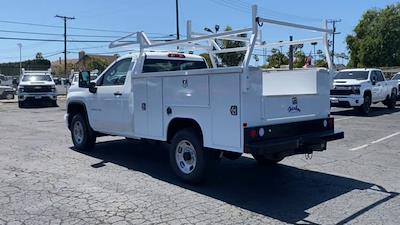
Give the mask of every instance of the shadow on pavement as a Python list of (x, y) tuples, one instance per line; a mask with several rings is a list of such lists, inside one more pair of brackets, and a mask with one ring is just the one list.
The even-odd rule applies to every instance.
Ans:
[(370, 117), (376, 117), (384, 115), (387, 115), (395, 113), (400, 112), (400, 108), (391, 109), (380, 107), (371, 107), (371, 111), (370, 112), (367, 116), (361, 115), (354, 109), (353, 108), (349, 109), (345, 109), (340, 111), (333, 111), (332, 110), (331, 115), (350, 116)]
[[(183, 183), (176, 178), (169, 166), (167, 146), (159, 146), (136, 141), (117, 140), (108, 142), (98, 143), (93, 151), (82, 153), (103, 161), (92, 165), (93, 169), (103, 167), (109, 162), (133, 170), (142, 172), (155, 178), (181, 187), (250, 211), (270, 217), (291, 224), (301, 221), (311, 223), (305, 220), (308, 216), (307, 210), (320, 204), (354, 190), (363, 190), (370, 189), (376, 185), (353, 179), (307, 170), (285, 165), (278, 165), (266, 168), (259, 168), (253, 159), (243, 157), (236, 161), (222, 160), (215, 173), (210, 178), (206, 184), (199, 186), (193, 186)], [(395, 197), (397, 193), (382, 192), (389, 194), (389, 197), (367, 207), (342, 220), (339, 224), (347, 223), (370, 209)]]

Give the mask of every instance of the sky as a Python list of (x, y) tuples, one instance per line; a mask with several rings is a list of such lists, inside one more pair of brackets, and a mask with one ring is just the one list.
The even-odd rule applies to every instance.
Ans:
[[(151, 37), (165, 37), (176, 33), (175, 0), (115, 0), (111, 1), (99, 0), (34, 0), (2, 1), (2, 12), (0, 16), (0, 62), (8, 62), (19, 61), (19, 50), (18, 43), (22, 43), (22, 60), (33, 59), (36, 53), (40, 52), (51, 61), (56, 60), (63, 56), (62, 52), (64, 47), (62, 42), (15, 40), (6, 40), (1, 38), (21, 38), (63, 40), (63, 21), (54, 15), (76, 17), (68, 22), (68, 28), (69, 40), (80, 41), (98, 41), (96, 42), (74, 42), (68, 43), (68, 59), (78, 58), (78, 52), (83, 50), (89, 53), (109, 54), (116, 53), (120, 49), (108, 49), (108, 42), (132, 32), (144, 31)], [(337, 31), (341, 33), (336, 36), (336, 52), (347, 52), (345, 39), (352, 31), (364, 12), (372, 8), (380, 8), (399, 2), (392, 0), (308, 0), (304, 1), (282, 0), (179, 0), (180, 31), (181, 35), (186, 35), (186, 20), (192, 20), (193, 30), (201, 32), (205, 27), (214, 28), (217, 23), (222, 29), (228, 25), (235, 29), (251, 27), (251, 5), (256, 3), (259, 7), (259, 13), (262, 17), (281, 20), (315, 26), (322, 26), (324, 19), (341, 19), (341, 23), (337, 23)], [(317, 34), (300, 30), (293, 30), (271, 26), (264, 26), (262, 30), (263, 39), (269, 42), (275, 42), (281, 40), (287, 40), (291, 34), (296, 39), (312, 37), (317, 37)], [(312, 47), (308, 45), (304, 47), (306, 54), (312, 51)], [(316, 49), (322, 49), (322, 45), (318, 45)], [(38, 33), (36, 34), (28, 34), (23, 32)]]

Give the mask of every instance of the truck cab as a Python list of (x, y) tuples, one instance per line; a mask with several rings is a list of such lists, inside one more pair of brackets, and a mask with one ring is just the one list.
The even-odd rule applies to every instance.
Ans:
[(45, 101), (50, 102), (52, 106), (57, 106), (57, 93), (55, 85), (50, 70), (46, 71), (29, 71), (22, 69), (22, 73), (18, 87), (17, 91), (18, 97), (18, 103), (20, 108), (25, 106), (27, 102), (36, 103), (40, 101)]
[(394, 81), (386, 80), (382, 71), (378, 69), (348, 69), (338, 72), (334, 78), (333, 88), (331, 91), (331, 105), (335, 107), (354, 107), (360, 114), (367, 115), (370, 111), (372, 105), (381, 102), (391, 109), (395, 108), (398, 91), (398, 84)]

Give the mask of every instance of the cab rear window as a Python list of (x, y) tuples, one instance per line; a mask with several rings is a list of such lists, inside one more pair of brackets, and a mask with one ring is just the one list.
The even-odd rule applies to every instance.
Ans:
[(187, 70), (199, 69), (203, 69), (207, 68), (206, 62), (202, 61), (178, 60), (164, 59), (145, 59), (143, 67), (143, 73), (156, 72), (176, 71)]

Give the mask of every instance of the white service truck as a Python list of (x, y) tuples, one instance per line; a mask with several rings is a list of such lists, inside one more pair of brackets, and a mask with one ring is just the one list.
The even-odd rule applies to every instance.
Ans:
[(22, 69), (22, 75), (21, 75), (17, 91), (18, 99), (18, 103), (20, 108), (25, 106), (27, 102), (32, 102), (45, 101), (50, 102), (53, 106), (57, 106), (57, 92), (56, 87), (51, 74), (51, 70), (39, 71), (30, 71)]
[(347, 69), (341, 71), (335, 75), (334, 79), (333, 88), (331, 91), (331, 105), (335, 107), (354, 107), (360, 114), (367, 115), (371, 109), (371, 105), (381, 102), (391, 109), (394, 109), (396, 105), (396, 100), (398, 92), (398, 83), (394, 80), (386, 80), (381, 70), (377, 69)]
[[(191, 22), (188, 22), (188, 39), (159, 43), (150, 41), (142, 31), (133, 35), (138, 39), (131, 44), (139, 43), (141, 53), (124, 55), (118, 59), (107, 68), (94, 82), (90, 82), (90, 72), (81, 72), (79, 76), (79, 87), (69, 92), (67, 98), (67, 112), (65, 120), (70, 131), (74, 147), (78, 150), (85, 151), (93, 148), (97, 137), (105, 134), (125, 137), (131, 139), (153, 140), (170, 144), (170, 163), (175, 173), (183, 180), (189, 182), (198, 182), (204, 179), (212, 166), (223, 156), (232, 159), (238, 158), (244, 153), (252, 154), (257, 162), (264, 165), (278, 162), (288, 156), (299, 154), (309, 154), (327, 149), (327, 142), (343, 138), (343, 133), (334, 130), (334, 120), (330, 115), (329, 91), (332, 83), (330, 72), (325, 69), (318, 68), (287, 71), (263, 71), (258, 68), (248, 66), (254, 47), (266, 47), (285, 44), (280, 42), (268, 45), (257, 40), (258, 24), (267, 22), (282, 25), (276, 22), (256, 17), (253, 8), (253, 28), (208, 35), (191, 33)], [(197, 48), (208, 49), (211, 60), (215, 60), (215, 54), (223, 52), (245, 52), (243, 63), (239, 66), (217, 68), (215, 62), (209, 69), (204, 58), (196, 55), (177, 52), (150, 51), (150, 49), (163, 47), (178, 44), (180, 50)], [(246, 47), (219, 50), (215, 40), (236, 40), (246, 42)], [(121, 39), (111, 43), (112, 48), (122, 46), (131, 41)], [(327, 33), (332, 31), (320, 28), (300, 27)], [(285, 23), (285, 25), (297, 27), (302, 25)], [(320, 41), (327, 43), (326, 34)], [(287, 45), (299, 43), (293, 41)], [(303, 42), (316, 41), (312, 39)]]

